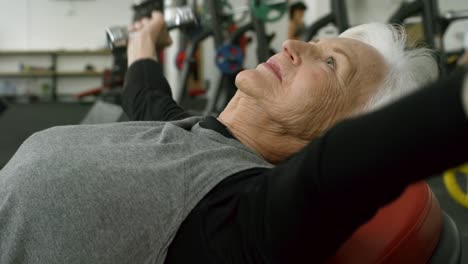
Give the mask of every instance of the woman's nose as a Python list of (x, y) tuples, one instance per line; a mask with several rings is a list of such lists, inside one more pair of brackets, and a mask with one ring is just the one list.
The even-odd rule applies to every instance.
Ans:
[(300, 64), (300, 58), (299, 54), (300, 50), (298, 50), (300, 45), (297, 40), (287, 40), (283, 43), (282, 48), (283, 46), (283, 51), (291, 60), (294, 65), (296, 65)]
[(315, 43), (307, 43), (302, 41), (294, 40), (286, 40), (283, 44), (283, 51), (291, 60), (294, 65), (297, 65), (301, 63), (301, 58), (305, 56), (306, 55), (312, 55), (317, 53), (318, 52), (318, 48)]

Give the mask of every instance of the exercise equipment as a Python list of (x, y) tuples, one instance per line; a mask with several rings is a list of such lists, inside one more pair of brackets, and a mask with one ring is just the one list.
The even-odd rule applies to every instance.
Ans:
[[(234, 23), (234, 14), (235, 14), (234, 10), (232, 6), (229, 2), (228, 0), (218, 0), (219, 2), (217, 5), (218, 11), (217, 11), (221, 22), (223, 26), (224, 27), (228, 26)], [(213, 15), (210, 9), (209, 5), (204, 5), (204, 7), (201, 16), (201, 22), (204, 28), (210, 28), (214, 26), (219, 26), (214, 24), (213, 23)], [(242, 12), (244, 12), (243, 9)]]
[(464, 191), (459, 184), (457, 178), (457, 174), (463, 174), (466, 178), (467, 190), (468, 192), (468, 164), (465, 164), (457, 168), (449, 170), (443, 173), (443, 181), (450, 195), (457, 203), (466, 208), (468, 208), (468, 193)]
[(370, 264), (378, 263), (382, 264), (403, 263), (457, 264), (461, 262), (461, 237), (456, 225), (449, 215), (442, 211), (438, 201), (427, 184), (423, 182), (419, 182), (408, 187), (396, 200), (379, 210), (373, 218), (356, 230), (353, 234), (338, 250), (336, 254), (324, 263), (331, 264), (347, 264), (351, 263)]
[(463, 19), (468, 19), (468, 11), (449, 11), (443, 14), (440, 14), (437, 0), (416, 0), (412, 1), (403, 1), (399, 8), (389, 19), (389, 23), (396, 24), (403, 24), (405, 19), (418, 15), (422, 17), (422, 23), (424, 34), (424, 41), (429, 47), (438, 51), (440, 56), (440, 61), (439, 62), (442, 74), (448, 73), (450, 67), (447, 62), (450, 62), (449, 59), (453, 54), (447, 54), (444, 48), (443, 42), (443, 38), (448, 28), (452, 22)]
[(344, 0), (330, 0), (330, 13), (322, 17), (312, 24), (308, 26), (304, 34), (303, 41), (309, 41), (317, 34), (319, 30), (323, 28), (329, 24), (334, 24), (339, 31), (342, 32), (349, 28), (349, 23), (346, 5)]
[[(91, 95), (96, 95), (103, 99), (109, 99), (109, 95), (113, 98), (112, 103), (120, 104), (120, 91), (114, 88), (122, 87), (127, 68), (127, 54), (126, 49), (129, 33), (126, 26), (107, 27), (106, 33), (108, 44), (111, 49), (114, 60), (110, 76), (110, 81), (106, 81), (107, 78), (104, 76), (103, 86), (75, 95), (79, 98)], [(134, 0), (132, 7), (134, 12), (133, 21), (134, 22), (145, 17), (150, 17), (154, 10), (163, 12), (167, 30), (178, 29), (185, 31), (189, 31), (199, 24), (191, 6), (186, 5), (185, 1), (153, 0)], [(162, 53), (159, 53), (159, 58), (162, 63), (163, 61)]]
[(178, 70), (181, 71), (183, 67), (183, 63), (186, 57), (186, 51), (184, 50), (182, 50), (178, 52), (176, 56), (175, 65)]
[(399, 24), (403, 24), (405, 19), (414, 16), (420, 15), (422, 18), (422, 22), (426, 43), (432, 48), (440, 50), (443, 48), (443, 44), (442, 39), (444, 34), (451, 23), (457, 20), (468, 18), (468, 11), (449, 11), (444, 14), (439, 14), (438, 0), (415, 0), (413, 1), (403, 1), (399, 8), (389, 19), (389, 23)]
[[(239, 23), (243, 21), (247, 16), (246, 16), (249, 12), (255, 15), (259, 19), (264, 22), (275, 22), (282, 18), (286, 14), (288, 10), (288, 1), (280, 0), (251, 0), (249, 6), (242, 6), (234, 8), (229, 2), (228, 0), (219, 0), (220, 15), (222, 18), (223, 25), (229, 25), (235, 23)], [(202, 14), (202, 24), (206, 27), (210, 27), (214, 26), (211, 15), (211, 13), (209, 10), (208, 5), (206, 5)], [(241, 13), (241, 17), (236, 20), (235, 16)]]
[[(256, 13), (255, 15), (255, 10), (253, 10), (251, 18), (252, 22), (253, 30), (255, 33), (257, 41), (257, 51), (256, 49), (258, 63), (263, 62), (264, 62), (271, 56), (270, 43), (272, 39), (266, 34), (265, 23), (265, 21), (261, 18), (257, 17)], [(282, 1), (278, 1), (276, 2), (280, 2)]]
[[(288, 10), (279, 8), (279, 6), (284, 7), (287, 1), (265, 1), (257, 2), (259, 8), (255, 12), (251, 4), (245, 6), (233, 8), (227, 1), (205, 0), (203, 10), (209, 14), (202, 15), (203, 24), (209, 21), (209, 27), (203, 27), (203, 31), (190, 40), (189, 44), (185, 50), (185, 57), (182, 64), (180, 93), (176, 95), (176, 100), (181, 106), (191, 105), (187, 100), (190, 96), (188, 89), (188, 83), (190, 72), (191, 64), (194, 60), (195, 53), (200, 43), (210, 37), (213, 37), (216, 51), (214, 62), (222, 74), (214, 81), (215, 85), (210, 87), (211, 91), (206, 98), (205, 109), (201, 112), (192, 112), (196, 114), (210, 115), (218, 113), (223, 108), (236, 92), (235, 79), (236, 74), (242, 70), (245, 56), (245, 48), (248, 41), (244, 34), (248, 32), (252, 32), (256, 35), (257, 45), (256, 55), (259, 62), (265, 62), (272, 54), (269, 47), (274, 34), (268, 36), (265, 31), (265, 22), (254, 13), (263, 9), (264, 15), (270, 12), (282, 12)], [(234, 14), (249, 12), (250, 17), (250, 22), (244, 24), (238, 27), (235, 21), (231, 23), (234, 19)], [(227, 22), (222, 23), (226, 16), (230, 18)]]
[[(185, 6), (181, 7), (176, 7), (165, 9), (164, 13), (164, 17), (167, 29), (170, 30), (183, 27), (192, 26), (196, 24), (197, 22), (195, 15), (192, 10), (190, 6)], [(129, 34), (127, 26), (115, 26), (106, 28), (106, 34), (108, 42), (110, 48), (113, 49), (121, 47), (126, 47)]]
[[(216, 80), (212, 90), (214, 90), (207, 98), (206, 104), (202, 113), (204, 115), (211, 115), (217, 112), (216, 109), (216, 105), (218, 105), (219, 99), (221, 93), (229, 94), (236, 89), (234, 83), (233, 78), (234, 74), (230, 75), (224, 74), (221, 71), (221, 74), (217, 76), (217, 80)], [(222, 19), (223, 13), (220, 5), (218, 1), (214, 0), (208, 0), (204, 2), (209, 6), (209, 11), (214, 19), (212, 31), (214, 40), (215, 48), (218, 49), (222, 46), (230, 42), (225, 42), (229, 34), (227, 30), (232, 27), (227, 28), (223, 27), (222, 23)], [(215, 57), (214, 63), (216, 64), (219, 58)]]
[(181, 80), (179, 88), (180, 92), (176, 97), (176, 101), (177, 101), (179, 105), (184, 105), (189, 97), (188, 90), (188, 82), (191, 71), (191, 64), (194, 62), (196, 53), (200, 44), (205, 40), (213, 35), (212, 30), (204, 28), (203, 31), (194, 37), (187, 46), (185, 50), (185, 54), (184, 59), (181, 63), (181, 70), (180, 77), (181, 75)]
[(226, 5), (224, 1), (208, 0), (205, 3), (204, 12), (209, 12), (209, 15), (206, 15), (209, 19), (211, 26), (207, 27), (203, 27), (200, 33), (192, 38), (186, 49), (186, 55), (182, 64), (181, 81), (179, 89), (180, 93), (176, 96), (176, 100), (180, 105), (184, 105), (187, 101), (189, 95), (188, 92), (188, 82), (190, 74), (191, 65), (195, 59), (195, 55), (200, 44), (211, 36), (214, 39), (215, 47), (219, 47), (222, 46), (225, 38), (224, 29), (222, 21), (225, 15), (223, 9)]
[(259, 19), (263, 22), (275, 22), (282, 18), (288, 10), (288, 1), (270, 0), (254, 0), (250, 1), (250, 5), (253, 15)]
[(75, 94), (74, 97), (79, 100), (89, 96), (97, 96), (105, 98), (113, 102), (120, 102), (120, 91), (114, 91), (113, 88), (123, 86), (124, 80), (121, 74), (117, 74), (111, 70), (107, 69), (103, 71), (102, 78), (102, 82), (101, 86), (97, 87)]
[(244, 59), (244, 54), (240, 47), (232, 44), (228, 44), (222, 46), (217, 49), (215, 57), (217, 67), (219, 68), (222, 73), (231, 75), (236, 73), (240, 71), (242, 67)]
[[(103, 81), (101, 86), (76, 94), (75, 97), (79, 99), (90, 96), (95, 96), (98, 98), (85, 120), (82, 122), (101, 122), (96, 119), (105, 120), (105, 116), (110, 117), (110, 120), (116, 120), (116, 116), (122, 116), (115, 108), (119, 108), (120, 102), (120, 90), (115, 88), (122, 87), (127, 68), (127, 59), (126, 48), (129, 35), (127, 27), (121, 26), (111, 27), (106, 29), (106, 34), (109, 46), (111, 48), (114, 61), (111, 70), (104, 71), (103, 76)], [(145, 17), (150, 17), (153, 10), (163, 11), (165, 23), (168, 30), (176, 28), (186, 29), (197, 23), (195, 16), (191, 8), (178, 2), (157, 0), (134, 0), (132, 8), (134, 12), (133, 21), (139, 20)], [(112, 111), (106, 111), (106, 109), (112, 109)]]
[[(256, 53), (258, 62), (264, 62), (273, 54), (269, 46), (273, 36), (266, 35), (265, 23), (255, 15), (252, 10), (251, 15), (251, 22), (243, 26), (238, 28), (228, 36), (224, 43), (228, 45), (238, 45), (246, 32), (251, 31), (255, 32), (257, 43), (257, 48)], [(218, 85), (214, 93), (214, 97), (207, 102), (204, 114), (206, 115), (210, 115), (218, 113), (224, 109), (227, 104), (234, 95), (237, 90), (235, 83), (235, 75), (241, 70), (241, 66), (238, 71), (231, 73), (222, 75)]]

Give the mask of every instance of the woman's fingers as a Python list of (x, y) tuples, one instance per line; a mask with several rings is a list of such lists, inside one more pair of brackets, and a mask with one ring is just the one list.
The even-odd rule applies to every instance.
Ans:
[(146, 30), (150, 31), (154, 34), (158, 35), (163, 28), (164, 26), (164, 19), (162, 13), (158, 11), (153, 11), (150, 18), (146, 17), (139, 20), (128, 26), (128, 30), (131, 32)]
[(159, 20), (164, 21), (163, 14), (161, 12), (157, 11), (153, 11), (151, 15), (151, 19), (154, 20)]
[(140, 23), (141, 23), (143, 27), (148, 25), (150, 21), (150, 19), (146, 17), (142, 19), (141, 18)]
[(141, 21), (136, 21), (133, 25), (134, 30), (136, 31), (141, 30), (142, 26), (143, 28), (143, 23), (142, 25)]

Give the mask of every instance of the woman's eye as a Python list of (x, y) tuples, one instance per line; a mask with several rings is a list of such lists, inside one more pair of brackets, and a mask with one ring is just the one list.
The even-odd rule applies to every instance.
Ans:
[(326, 60), (327, 65), (333, 69), (335, 69), (335, 61), (333, 57), (328, 57)]

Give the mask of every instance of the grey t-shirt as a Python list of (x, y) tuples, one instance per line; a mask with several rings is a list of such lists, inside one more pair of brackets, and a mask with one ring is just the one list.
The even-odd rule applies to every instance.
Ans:
[(193, 117), (184, 120), (172, 122), (134, 122), (96, 125), (69, 126), (52, 128), (35, 134), (25, 141), (11, 160), (0, 172), (0, 263), (163, 263), (169, 246), (182, 222), (196, 205), (214, 186), (227, 177), (240, 171), (256, 167), (273, 167), (253, 151), (235, 140), (227, 138), (216, 132), (199, 126), (200, 117)]

